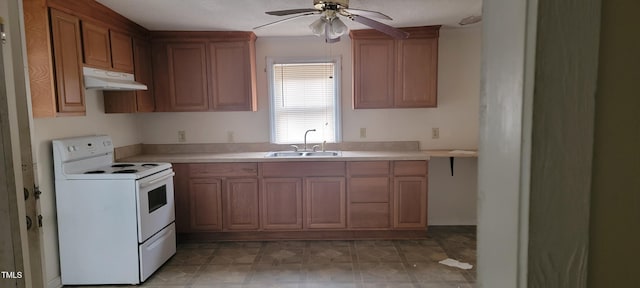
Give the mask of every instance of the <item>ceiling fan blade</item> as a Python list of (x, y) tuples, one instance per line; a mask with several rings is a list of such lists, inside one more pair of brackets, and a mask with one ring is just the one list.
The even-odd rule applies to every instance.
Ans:
[(298, 15), (297, 15), (283, 19), (269, 23), (252, 28), (255, 30), (256, 29), (263, 28), (263, 27), (277, 24), (288, 21), (298, 18), (307, 16), (319, 14), (320, 12), (316, 10), (313, 10), (316, 12), (310, 12)]
[(361, 16), (352, 14), (348, 17), (354, 21), (363, 24), (397, 39), (405, 39), (409, 37), (409, 33), (371, 19)]
[(393, 20), (392, 18), (380, 12), (367, 10), (360, 9), (346, 8), (341, 9), (351, 15), (357, 15), (361, 16), (370, 17), (387, 20)]
[(315, 12), (319, 11), (319, 10), (312, 8), (302, 8), (298, 9), (294, 9), (284, 10), (274, 11), (264, 12), (269, 15), (280, 16), (284, 16), (294, 14), (302, 13)]

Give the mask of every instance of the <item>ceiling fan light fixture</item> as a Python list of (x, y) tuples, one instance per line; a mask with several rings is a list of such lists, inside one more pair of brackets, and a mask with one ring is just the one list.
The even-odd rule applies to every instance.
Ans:
[(336, 17), (332, 19), (325, 25), (329, 25), (328, 33), (327, 37), (331, 39), (339, 38), (347, 32), (348, 28), (339, 18)]
[(310, 28), (313, 34), (317, 36), (321, 36), (325, 32), (325, 28), (326, 20), (323, 18), (325, 17), (321, 17), (309, 25)]

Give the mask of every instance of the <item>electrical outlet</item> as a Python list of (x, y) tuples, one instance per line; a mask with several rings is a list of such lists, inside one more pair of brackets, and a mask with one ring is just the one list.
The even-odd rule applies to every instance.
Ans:
[(234, 141), (234, 132), (232, 131), (227, 131), (227, 142), (229, 143), (233, 143)]
[(183, 130), (179, 130), (178, 133), (178, 142), (186, 142), (186, 132)]
[(439, 139), (439, 128), (432, 128), (432, 139)]
[(366, 138), (367, 136), (366, 137), (367, 133), (366, 128), (360, 128), (360, 138)]

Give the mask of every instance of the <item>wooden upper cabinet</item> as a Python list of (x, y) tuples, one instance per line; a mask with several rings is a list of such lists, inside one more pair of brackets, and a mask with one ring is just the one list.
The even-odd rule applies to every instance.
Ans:
[(82, 21), (82, 38), (84, 59), (84, 63), (88, 66), (104, 69), (130, 73), (134, 73), (133, 45), (131, 36), (127, 34), (109, 29), (108, 27), (103, 26), (86, 21)]
[(255, 35), (250, 32), (152, 32), (153, 73), (154, 77), (157, 111), (256, 111)]
[(395, 48), (394, 41), (386, 39), (362, 40), (353, 40), (354, 73), (354, 102), (353, 104), (355, 108), (388, 108), (393, 106), (394, 96), (395, 64)]
[(78, 18), (72, 15), (53, 9), (51, 9), (51, 28), (53, 47), (53, 54), (56, 82), (57, 108), (58, 114), (81, 115), (85, 115), (85, 99), (82, 66), (82, 54), (80, 28), (80, 22)]
[(128, 73), (134, 73), (134, 64), (133, 45), (133, 41), (131, 36), (127, 34), (111, 30), (109, 34), (110, 35), (111, 51), (112, 69)]
[(437, 106), (437, 75), (438, 41), (439, 25), (422, 27), (402, 28), (411, 34), (408, 39), (400, 40), (393, 39), (375, 30), (352, 30), (350, 34), (352, 38), (354, 77), (354, 95), (353, 104), (355, 109), (384, 108), (424, 108)]
[(423, 38), (419, 39), (409, 39), (397, 42), (399, 51), (397, 60), (398, 70), (396, 84), (396, 89), (394, 102), (396, 107), (400, 108), (405, 107), (409, 108), (416, 107), (437, 107), (437, 55), (438, 43), (437, 38)]
[(206, 56), (206, 50), (205, 43), (167, 43), (168, 69), (168, 80), (169, 111), (203, 111), (208, 109), (209, 105), (207, 94), (207, 79)]
[(251, 111), (255, 109), (255, 66), (252, 56), (250, 43), (246, 41), (235, 41), (233, 42), (213, 42), (208, 44), (209, 64), (209, 91), (213, 110), (224, 111)]
[(89, 66), (105, 69), (112, 69), (111, 58), (111, 47), (110, 42), (109, 29), (106, 27), (91, 23), (92, 22), (82, 21), (82, 36), (84, 63)]
[(134, 47), (133, 51), (135, 72), (134, 73), (136, 81), (141, 83), (147, 85), (147, 90), (139, 90), (135, 91), (136, 95), (136, 112), (151, 112), (155, 111), (155, 101), (153, 92), (153, 77), (152, 72), (151, 49), (149, 42), (141, 39), (134, 39)]
[(153, 91), (153, 80), (151, 64), (151, 47), (148, 41), (136, 38), (133, 41), (134, 73), (134, 77), (137, 82), (147, 85), (147, 90), (125, 91), (104, 91), (104, 104), (106, 113), (124, 113), (147, 112), (151, 112), (155, 111), (155, 101)]

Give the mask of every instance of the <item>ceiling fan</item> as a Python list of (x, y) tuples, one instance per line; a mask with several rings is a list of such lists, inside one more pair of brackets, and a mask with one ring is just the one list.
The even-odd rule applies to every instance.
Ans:
[(347, 31), (347, 26), (340, 20), (339, 15), (347, 18), (353, 21), (363, 24), (397, 39), (406, 39), (410, 34), (401, 30), (371, 19), (369, 17), (387, 20), (392, 20), (392, 18), (380, 12), (358, 9), (349, 8), (349, 0), (313, 0), (314, 8), (304, 8), (283, 10), (264, 12), (269, 15), (284, 16), (298, 14), (294, 16), (283, 19), (256, 27), (254, 29), (281, 23), (294, 19), (314, 15), (320, 15), (319, 19), (315, 21), (309, 26), (314, 34), (319, 36), (324, 34), (326, 43), (334, 43), (340, 41), (340, 37)]

